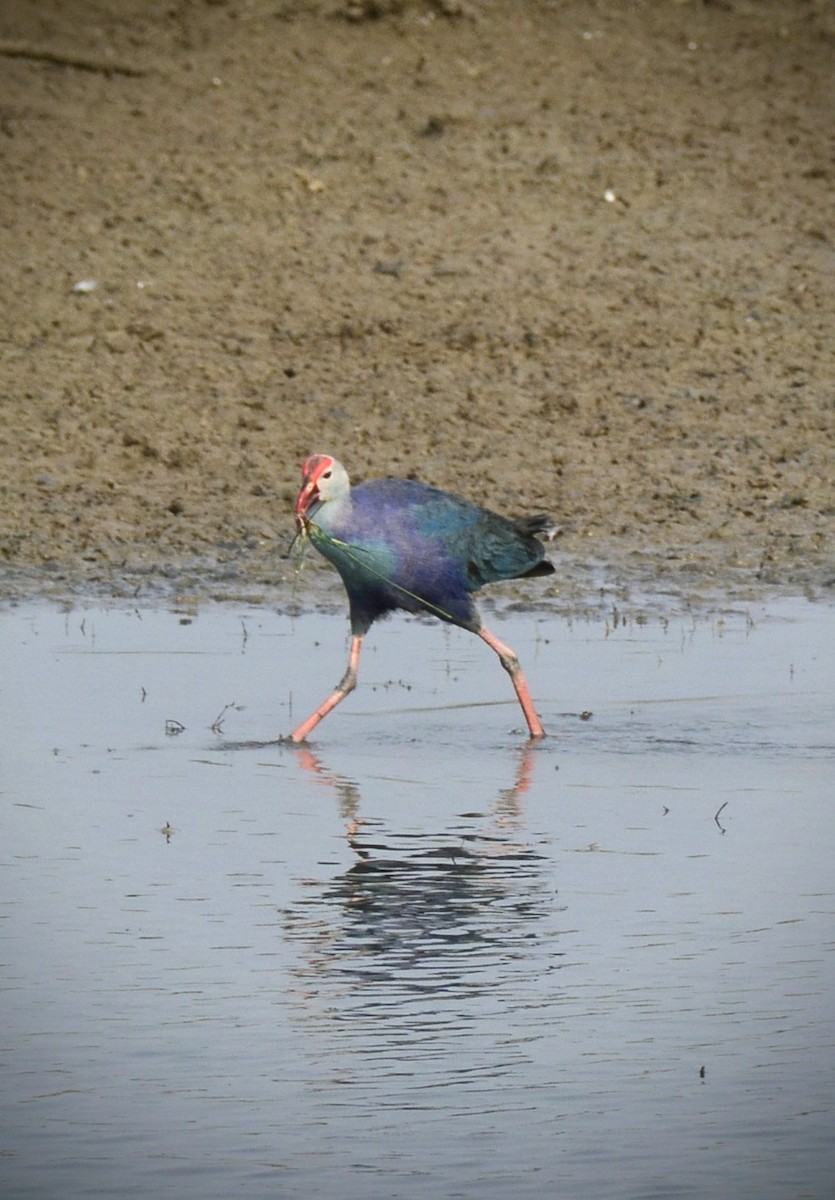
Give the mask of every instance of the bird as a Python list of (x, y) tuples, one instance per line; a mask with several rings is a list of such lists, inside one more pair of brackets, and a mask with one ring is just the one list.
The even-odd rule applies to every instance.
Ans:
[(498, 656), (512, 682), (533, 740), (546, 736), (516, 654), (487, 629), (472, 597), (483, 585), (502, 580), (550, 575), (555, 569), (537, 535), (546, 532), (550, 520), (544, 513), (511, 520), (458, 496), (409, 478), (382, 478), (352, 486), (344, 465), (329, 454), (312, 454), (302, 463), (302, 485), (295, 504), (296, 535), (303, 545), (307, 540), (339, 571), (348, 597), (351, 635), (348, 663), (343, 677), (323, 703), (284, 740), (302, 744), (317, 725), (356, 687), (362, 643), (374, 621), (396, 610), (430, 615), (478, 635)]

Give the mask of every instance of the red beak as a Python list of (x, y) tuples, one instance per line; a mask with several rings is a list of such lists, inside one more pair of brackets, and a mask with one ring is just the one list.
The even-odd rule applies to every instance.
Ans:
[(297, 524), (301, 525), (308, 509), (318, 498), (319, 494), (317, 485), (315, 479), (306, 479), (297, 497), (295, 508), (295, 515)]

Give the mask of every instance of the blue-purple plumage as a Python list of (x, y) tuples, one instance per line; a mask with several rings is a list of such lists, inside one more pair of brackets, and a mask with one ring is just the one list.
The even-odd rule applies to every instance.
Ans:
[(308, 508), (309, 532), (313, 544), (340, 572), (350, 600), (352, 632), (365, 633), (375, 619), (393, 610), (424, 611), (476, 632), (482, 625), (471, 594), (489, 582), (554, 571), (544, 557), (544, 548), (534, 535), (547, 523), (544, 517), (515, 522), (469, 502), (421, 483), (400, 479), (385, 479), (358, 485), (340, 502), (321, 502)]

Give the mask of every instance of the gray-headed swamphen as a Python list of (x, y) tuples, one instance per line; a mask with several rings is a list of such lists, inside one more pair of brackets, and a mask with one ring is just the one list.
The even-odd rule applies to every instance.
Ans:
[(504, 668), (510, 675), (533, 740), (545, 736), (516, 654), (485, 628), (472, 596), (483, 585), (500, 580), (546, 575), (555, 571), (536, 535), (548, 527), (548, 517), (541, 515), (511, 520), (441, 490), (411, 480), (390, 478), (366, 482), (352, 489), (345, 467), (330, 455), (318, 454), (307, 458), (302, 465), (303, 484), (296, 500), (295, 515), (299, 536), (308, 538), (319, 552), (333, 564), (341, 575), (349, 600), (352, 637), (347, 671), (330, 696), (288, 736), (291, 743), (303, 742), (323, 718), (355, 688), (362, 641), (374, 621), (394, 610), (427, 613), (477, 634), (497, 653)]

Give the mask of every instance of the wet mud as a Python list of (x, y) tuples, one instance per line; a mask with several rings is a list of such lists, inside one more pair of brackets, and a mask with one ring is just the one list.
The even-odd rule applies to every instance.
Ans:
[(819, 2), (605, 3), (294, 0), (5, 3), (0, 11), (1, 258), (4, 266), (0, 548), (5, 596), (80, 591), (146, 596), (161, 592), (253, 597), (285, 586), (293, 572), (283, 560), (301, 457), (316, 450), (336, 453), (357, 480), (387, 474), (414, 475), (510, 514), (547, 509), (555, 517), (560, 575), (538, 594), (553, 601), (595, 585), (601, 572), (657, 588), (742, 587), (821, 591), (832, 587), (834, 259), (831, 228), (834, 18)]

